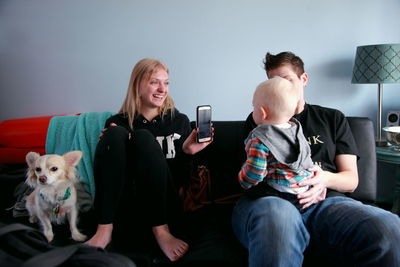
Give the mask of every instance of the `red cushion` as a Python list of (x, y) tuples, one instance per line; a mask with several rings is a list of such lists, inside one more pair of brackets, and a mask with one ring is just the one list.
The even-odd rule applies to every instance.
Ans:
[(44, 117), (38, 117), (6, 120), (0, 123), (0, 147), (23, 148), (28, 148), (35, 147), (44, 148), (45, 146), (48, 127), (50, 120), (53, 116), (46, 116)]

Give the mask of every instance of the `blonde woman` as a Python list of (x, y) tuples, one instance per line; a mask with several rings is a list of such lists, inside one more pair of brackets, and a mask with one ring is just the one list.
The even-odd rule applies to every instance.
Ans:
[(97, 231), (87, 244), (104, 248), (114, 239), (113, 245), (121, 240), (133, 239), (127, 241), (141, 248), (145, 247), (149, 240), (153, 240), (170, 261), (178, 261), (188, 250), (189, 246), (185, 241), (174, 236), (174, 231), (180, 221), (182, 206), (177, 193), (179, 187), (186, 183), (190, 179), (191, 163), (191, 155), (197, 153), (210, 143), (196, 143), (196, 133), (197, 129), (191, 130), (188, 117), (177, 110), (169, 94), (169, 72), (167, 67), (158, 60), (146, 58), (139, 61), (133, 69), (125, 99), (119, 113), (106, 120), (105, 129), (97, 146), (94, 167), (94, 172), (96, 185), (95, 210), (98, 217), (98, 224)]

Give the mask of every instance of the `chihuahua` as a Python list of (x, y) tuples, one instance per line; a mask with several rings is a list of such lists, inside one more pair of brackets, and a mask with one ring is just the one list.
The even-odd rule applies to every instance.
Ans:
[(72, 238), (76, 241), (84, 241), (87, 237), (80, 233), (77, 227), (77, 218), (78, 214), (77, 201), (77, 195), (75, 185), (78, 181), (76, 167), (82, 156), (82, 151), (72, 151), (61, 156), (56, 154), (44, 155), (42, 156), (35, 152), (29, 152), (26, 156), (26, 161), (28, 166), (26, 183), (35, 189), (27, 198), (26, 203), (26, 207), (30, 215), (30, 222), (33, 223), (39, 220), (43, 228), (43, 232), (48, 241), (51, 242), (54, 236), (51, 223), (54, 222), (58, 224), (63, 223), (66, 216), (68, 220)]

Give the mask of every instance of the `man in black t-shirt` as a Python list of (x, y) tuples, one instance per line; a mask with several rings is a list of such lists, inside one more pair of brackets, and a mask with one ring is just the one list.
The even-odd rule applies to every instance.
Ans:
[[(232, 222), (235, 234), (239, 240), (249, 250), (249, 267), (257, 266), (301, 266), (303, 261), (303, 253), (311, 242), (320, 256), (337, 265), (366, 266), (400, 266), (400, 250), (397, 246), (400, 242), (400, 220), (398, 216), (382, 209), (366, 205), (347, 197), (337, 196), (338, 193), (353, 192), (358, 184), (357, 161), (357, 149), (346, 118), (340, 111), (319, 106), (306, 104), (304, 98), (304, 88), (308, 81), (308, 75), (304, 70), (304, 65), (301, 59), (292, 53), (284, 52), (277, 55), (266, 54), (265, 67), (268, 78), (279, 76), (288, 80), (299, 90), (300, 98), (295, 117), (301, 122), (304, 134), (310, 145), (312, 153), (312, 160), (318, 165), (314, 167), (314, 178), (300, 182), (299, 186), (312, 186), (307, 192), (298, 195), (299, 201), (304, 207), (300, 212), (289, 202), (281, 198), (270, 196), (254, 199), (243, 196), (238, 202), (233, 211)], [(256, 127), (251, 113), (246, 120), (246, 126), (248, 131)]]

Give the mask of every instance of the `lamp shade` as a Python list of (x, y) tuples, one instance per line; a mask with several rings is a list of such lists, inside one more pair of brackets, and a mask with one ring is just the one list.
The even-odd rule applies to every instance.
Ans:
[(352, 79), (352, 83), (374, 83), (378, 84), (383, 83), (400, 83), (400, 44), (380, 44), (378, 45), (374, 45), (358, 46), (357, 48)]

